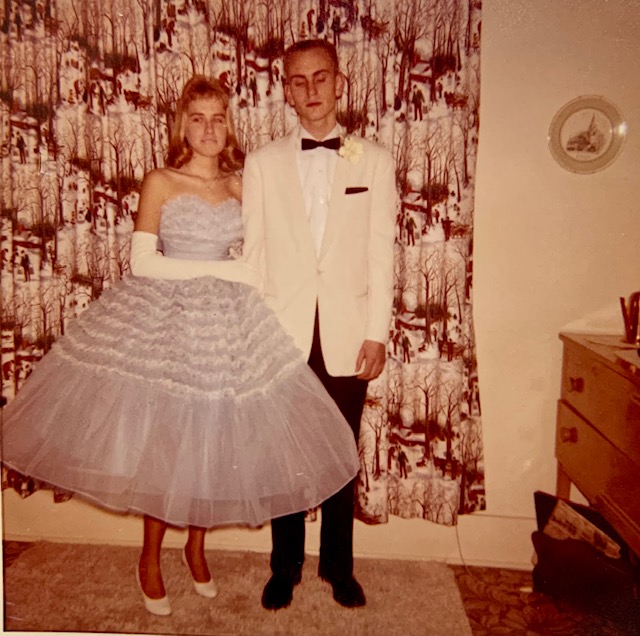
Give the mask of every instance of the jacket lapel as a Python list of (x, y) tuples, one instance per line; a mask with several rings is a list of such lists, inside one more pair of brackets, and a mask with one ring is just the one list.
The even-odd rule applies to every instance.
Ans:
[(281, 185), (287, 202), (283, 211), (290, 219), (290, 228), (292, 232), (299, 240), (298, 248), (302, 251), (311, 254), (315, 257), (315, 249), (307, 217), (304, 196), (300, 182), (296, 154), (298, 139), (297, 128), (287, 136), (286, 145), (283, 149), (279, 173), (285, 177)]
[(319, 260), (322, 259), (328, 248), (339, 227), (343, 213), (345, 190), (350, 181), (353, 170), (353, 164), (341, 157), (338, 158), (334, 175), (327, 216), (324, 234), (319, 256)]

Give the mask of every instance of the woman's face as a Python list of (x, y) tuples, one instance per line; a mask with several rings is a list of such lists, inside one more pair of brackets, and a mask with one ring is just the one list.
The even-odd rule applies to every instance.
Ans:
[(185, 128), (184, 137), (195, 154), (205, 157), (215, 157), (225, 148), (227, 140), (227, 125), (225, 108), (220, 100), (216, 97), (204, 97), (195, 99), (188, 104), (185, 114)]

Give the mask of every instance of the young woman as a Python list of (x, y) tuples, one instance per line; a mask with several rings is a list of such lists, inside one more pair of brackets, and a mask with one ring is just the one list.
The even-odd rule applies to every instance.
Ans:
[(3, 460), (7, 467), (77, 493), (102, 507), (145, 515), (143, 549), (135, 571), (147, 611), (162, 616), (172, 612), (161, 577), (160, 550), (167, 524), (190, 527), (183, 556), (197, 593), (212, 598), (217, 592), (204, 555), (205, 528), (228, 524), (260, 525), (267, 520), (314, 507), (349, 483), (359, 469), (354, 438), (345, 420), (257, 290), (259, 278), (244, 262), (232, 258), (242, 240), (239, 168), (244, 157), (236, 145), (226, 92), (216, 82), (197, 75), (186, 84), (178, 104), (166, 168), (149, 172), (143, 182), (131, 248), (131, 274), (105, 292), (73, 324), (40, 363), (4, 413)]

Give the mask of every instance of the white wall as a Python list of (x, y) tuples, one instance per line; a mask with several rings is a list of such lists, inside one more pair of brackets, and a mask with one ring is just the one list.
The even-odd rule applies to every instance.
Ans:
[[(484, 0), (482, 26), (482, 101), (476, 213), (474, 301), (484, 430), (488, 499), (488, 512), (461, 518), (458, 530), (415, 520), (392, 519), (389, 524), (371, 527), (356, 523), (356, 554), (394, 558), (420, 558), (528, 568), (532, 553), (530, 534), (534, 529), (533, 493), (537, 488), (553, 492), (555, 481), (554, 441), (555, 405), (559, 393), (561, 349), (557, 334), (565, 324), (640, 289), (640, 181), (637, 174), (640, 163), (640, 92), (636, 68), (640, 55), (640, 41), (635, 30), (640, 22), (640, 3), (634, 0)], [(629, 123), (628, 139), (618, 160), (602, 172), (578, 176), (561, 168), (548, 152), (547, 133), (552, 118), (563, 105), (579, 95), (600, 94), (618, 106)], [(5, 538), (138, 544), (141, 538), (140, 520), (102, 513), (78, 501), (54, 506), (50, 493), (39, 492), (25, 501), (5, 490)], [(267, 528), (260, 531), (212, 530), (207, 546), (265, 551), (270, 548)], [(309, 551), (317, 551), (317, 523), (309, 529)], [(167, 536), (167, 545), (181, 545), (183, 534), (174, 531)]]

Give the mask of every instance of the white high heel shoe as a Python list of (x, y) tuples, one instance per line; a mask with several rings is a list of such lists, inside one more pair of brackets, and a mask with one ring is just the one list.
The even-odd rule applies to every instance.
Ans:
[(208, 598), (214, 598), (217, 596), (218, 592), (215, 582), (211, 579), (206, 582), (199, 582), (194, 579), (185, 552), (183, 549), (182, 554), (182, 561), (187, 567), (190, 573), (195, 591), (201, 596)]
[(171, 614), (171, 606), (167, 595), (158, 599), (153, 599), (147, 596), (142, 587), (139, 572), (139, 565), (136, 565), (135, 570), (136, 580), (143, 597), (144, 604), (147, 611), (152, 614), (160, 616), (167, 616)]

